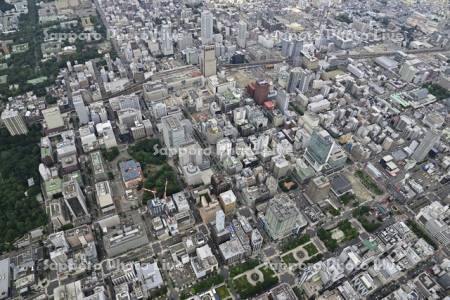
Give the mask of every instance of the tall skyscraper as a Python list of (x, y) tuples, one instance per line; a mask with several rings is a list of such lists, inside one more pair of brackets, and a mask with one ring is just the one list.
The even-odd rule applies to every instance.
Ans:
[(307, 69), (302, 69), (300, 73), (300, 75), (298, 87), (301, 92), (304, 93), (309, 91), (311, 81), (314, 79), (314, 73), (311, 71)]
[(299, 83), (300, 78), (302, 71), (302, 69), (300, 68), (293, 68), (290, 73), (288, 82), (287, 91), (290, 93), (296, 92), (295, 91)]
[(246, 47), (247, 29), (247, 23), (243, 21), (240, 21), (238, 25), (238, 34), (237, 43), (239, 47), (244, 48)]
[(179, 115), (170, 115), (161, 118), (161, 122), (163, 130), (163, 136), (164, 142), (166, 147), (172, 149), (177, 149), (191, 140), (187, 131), (186, 125), (180, 119), (183, 117)]
[(225, 228), (225, 215), (223, 211), (222, 210), (218, 210), (216, 213), (215, 220), (215, 225), (218, 233), (224, 230)]
[(297, 39), (295, 40), (294, 41), (294, 45), (292, 53), (292, 58), (299, 58), (300, 56), (300, 54), (303, 49), (303, 40), (301, 39)]
[(209, 77), (217, 74), (217, 70), (215, 51), (215, 46), (213, 45), (207, 45), (203, 47), (203, 49), (201, 59), (201, 67), (202, 73), (204, 77)]
[(286, 114), (288, 110), (289, 102), (289, 95), (283, 90), (279, 90), (277, 96), (276, 100), (278, 109), (284, 114)]
[(316, 203), (322, 201), (326, 199), (328, 199), (328, 195), (330, 190), (330, 182), (328, 178), (324, 176), (320, 176), (313, 179), (309, 182), (306, 190), (306, 194), (309, 198), (311, 200)]
[(86, 204), (86, 199), (77, 180), (72, 178), (70, 181), (64, 182), (63, 187), (63, 194), (64, 200), (73, 218), (77, 218), (89, 215)]
[(290, 57), (292, 53), (293, 49), (293, 43), (288, 36), (286, 36), (281, 39), (282, 47), (281, 53), (283, 57)]
[(203, 11), (201, 14), (201, 36), (203, 45), (204, 45), (212, 43), (213, 39), (213, 14), (209, 11)]
[(319, 132), (315, 131), (311, 136), (305, 152), (304, 157), (306, 160), (315, 170), (320, 171), (330, 158), (334, 145), (334, 141), (325, 130)]
[(108, 118), (107, 112), (103, 102), (102, 101), (98, 101), (98, 102), (91, 103), (89, 106), (90, 116), (91, 120), (96, 124), (103, 122), (107, 122)]
[(161, 47), (161, 51), (164, 56), (173, 55), (173, 44), (171, 34), (171, 28), (169, 24), (163, 24), (161, 27), (161, 41), (160, 39)]
[(261, 105), (267, 100), (269, 92), (270, 86), (269, 82), (265, 80), (259, 80), (257, 81), (256, 82), (254, 96), (254, 100), (259, 104)]
[(231, 140), (227, 137), (219, 140), (218, 141), (216, 145), (216, 153), (217, 157), (221, 160), (225, 159), (226, 157), (230, 157), (232, 152), (232, 144)]
[(26, 125), (22, 117), (16, 110), (11, 110), (7, 109), (2, 112), (1, 116), (1, 120), (5, 125), (9, 132), (12, 136), (25, 134), (29, 133)]
[(416, 149), (412, 156), (412, 158), (418, 162), (420, 162), (424, 160), (427, 156), (429, 152), (432, 148), (440, 139), (442, 133), (439, 131), (434, 129), (430, 129), (425, 135), (419, 145)]
[(79, 120), (79, 123), (82, 125), (89, 123), (89, 113), (87, 108), (84, 103), (82, 96), (80, 94), (78, 95), (73, 96), (73, 104)]
[(306, 222), (298, 210), (294, 202), (285, 194), (279, 194), (269, 201), (265, 215), (265, 219), (267, 231), (271, 238), (275, 240), (281, 239), (293, 233), (293, 230), (298, 227), (302, 227), (306, 225)]

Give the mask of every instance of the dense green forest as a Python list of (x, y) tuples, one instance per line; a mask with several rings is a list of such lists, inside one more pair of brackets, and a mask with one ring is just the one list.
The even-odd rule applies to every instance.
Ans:
[[(38, 202), (35, 197), (40, 191), (38, 169), (40, 154), (38, 143), (40, 139), (40, 129), (35, 127), (31, 129), (28, 135), (24, 136), (10, 136), (6, 129), (0, 128), (0, 227), (4, 233), (0, 235), (0, 252), (6, 251), (12, 248), (12, 242), (34, 228), (46, 224), (47, 218), (43, 209)], [(33, 178), (35, 182), (35, 186), (28, 189), (27, 178)]]
[[(163, 196), (167, 179), (167, 195), (171, 195), (182, 190), (178, 180), (176, 172), (167, 162), (167, 156), (163, 154), (155, 152), (155, 149), (163, 149), (158, 139), (146, 139), (138, 142), (128, 150), (131, 156), (137, 161), (141, 163), (144, 175), (145, 176), (144, 187), (148, 189), (156, 190), (159, 197)], [(144, 193), (144, 197), (143, 200), (145, 203), (153, 197), (153, 195), (149, 193)]]
[(427, 84), (423, 86), (423, 87), (428, 89), (429, 93), (433, 95), (438, 99), (436, 100), (442, 100), (448, 98), (450, 98), (450, 91), (449, 91), (444, 88), (443, 88), (437, 84)]
[[(5, 98), (22, 94), (29, 91), (33, 91), (38, 96), (45, 96), (46, 92), (45, 88), (54, 83), (60, 69), (66, 66), (66, 61), (78, 61), (78, 63), (83, 63), (91, 59), (97, 58), (101, 56), (97, 50), (99, 43), (103, 42), (106, 35), (106, 29), (104, 25), (97, 16), (92, 16), (91, 20), (95, 28), (95, 31), (102, 36), (101, 40), (86, 41), (81, 39), (75, 40), (75, 45), (77, 49), (76, 53), (42, 61), (43, 57), (41, 47), (45, 37), (44, 30), (49, 34), (53, 32), (64, 33), (68, 32), (76, 34), (84, 33), (80, 19), (76, 19), (77, 23), (74, 27), (65, 30), (57, 23), (39, 24), (38, 7), (35, 0), (28, 0), (28, 9), (29, 13), (20, 15), (19, 20), (19, 30), (13, 33), (0, 35), (1, 39), (13, 40), (15, 44), (26, 43), (28, 46), (28, 50), (22, 53), (14, 53), (8, 58), (1, 59), (1, 62), (7, 64), (8, 68), (0, 70), (0, 75), (7, 75), (7, 84), (0, 84), (0, 92)], [(42, 82), (33, 84), (29, 80), (46, 76), (48, 78)], [(18, 89), (12, 89), (8, 87), (13, 84), (18, 84)], [(66, 41), (62, 46), (66, 46), (70, 44)], [(113, 59), (117, 54), (112, 53)]]

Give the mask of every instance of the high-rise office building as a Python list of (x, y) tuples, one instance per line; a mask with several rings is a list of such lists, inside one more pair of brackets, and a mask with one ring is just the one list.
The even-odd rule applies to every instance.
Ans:
[(300, 76), (299, 80), (298, 89), (303, 93), (308, 92), (310, 88), (310, 84), (311, 82), (314, 78), (314, 73), (311, 71), (307, 69), (302, 69), (300, 72)]
[(89, 113), (87, 108), (85, 105), (82, 97), (81, 94), (79, 94), (73, 96), (73, 104), (75, 111), (76, 111), (79, 122), (81, 125), (85, 125), (85, 124), (89, 123)]
[(247, 23), (243, 21), (240, 21), (238, 25), (238, 34), (237, 43), (239, 47), (244, 48), (246, 47), (247, 29)]
[(292, 53), (293, 49), (293, 43), (288, 36), (286, 36), (281, 39), (281, 43), (282, 47), (281, 54), (283, 57), (290, 57)]
[(216, 154), (220, 161), (221, 160), (222, 160), (226, 158), (226, 157), (230, 157), (232, 152), (232, 144), (231, 140), (227, 137), (219, 140), (218, 141), (216, 145)]
[(301, 39), (297, 39), (293, 41), (294, 46), (293, 44), (292, 58), (299, 58), (300, 56), (300, 54), (303, 49), (303, 40)]
[(432, 148), (440, 139), (442, 133), (439, 131), (434, 129), (430, 129), (425, 135), (413, 154), (412, 158), (418, 162), (420, 162), (424, 160), (425, 159)]
[(163, 24), (161, 27), (161, 38), (160, 43), (161, 41), (161, 46), (160, 46), (162, 54), (166, 56), (174, 54), (173, 49), (173, 44), (171, 34), (171, 28), (169, 24)]
[(212, 43), (213, 39), (213, 14), (209, 11), (203, 11), (201, 14), (201, 37), (203, 45), (209, 44)]
[(213, 45), (208, 45), (203, 47), (203, 49), (201, 59), (201, 67), (202, 73), (204, 77), (209, 77), (217, 74), (217, 69), (215, 51), (215, 46)]
[(254, 100), (259, 104), (261, 105), (267, 100), (269, 92), (270, 86), (269, 82), (265, 80), (259, 80), (257, 81), (256, 82), (254, 96)]
[(187, 131), (186, 124), (184, 124), (178, 115), (170, 115), (161, 118), (161, 122), (163, 130), (163, 136), (164, 142), (166, 147), (173, 149), (174, 148), (176, 149), (185, 144), (191, 140)]
[(321, 176), (320, 176), (313, 179), (309, 182), (306, 190), (306, 194), (309, 198), (311, 201), (316, 202), (322, 201), (328, 198), (328, 195), (331, 187), (330, 182), (327, 177)]
[(133, 94), (134, 95), (119, 97), (119, 101), (118, 104), (120, 109), (134, 109), (140, 111), (141, 109), (140, 105), (139, 98), (138, 96)]
[(26, 125), (21, 115), (15, 110), (11, 110), (7, 109), (2, 112), (1, 116), (1, 120), (5, 125), (8, 131), (12, 136), (25, 134), (29, 133)]
[(77, 218), (89, 215), (86, 204), (86, 199), (77, 180), (75, 178), (63, 183), (63, 193), (64, 201), (69, 211), (73, 218)]
[(203, 162), (203, 152), (201, 146), (197, 142), (194, 142), (186, 144), (180, 146), (180, 150), (178, 154), (179, 160), (179, 165), (182, 166), (186, 166), (190, 164), (194, 165), (195, 166), (200, 166)]
[(223, 211), (222, 210), (218, 210), (216, 213), (215, 220), (215, 225), (218, 233), (224, 230), (225, 228), (225, 215)]
[(277, 106), (280, 111), (284, 114), (286, 114), (288, 110), (289, 104), (289, 95), (283, 90), (279, 90), (276, 98)]
[(293, 68), (290, 73), (287, 87), (287, 91), (290, 93), (296, 92), (295, 91), (299, 83), (302, 70), (301, 68)]
[(318, 171), (322, 169), (324, 165), (326, 165), (329, 160), (330, 156), (331, 156), (334, 145), (334, 141), (333, 140), (326, 131), (323, 130), (319, 132), (316, 131), (312, 134), (306, 149), (304, 156), (305, 160), (316, 170)]
[(92, 103), (89, 105), (90, 117), (93, 123), (96, 124), (103, 122), (106, 122), (108, 119), (108, 115), (105, 107), (103, 101), (100, 101)]
[(121, 128), (122, 126), (124, 131), (126, 131), (130, 129), (136, 125), (136, 123), (142, 123), (142, 115), (140, 111), (133, 109), (124, 109), (117, 112), (118, 122)]
[(298, 226), (302, 227), (306, 225), (305, 221), (302, 217), (295, 204), (288, 196), (284, 194), (280, 194), (271, 199), (268, 205), (265, 215), (266, 228), (268, 233), (272, 239), (277, 240), (285, 237), (293, 233), (294, 229), (298, 227)]

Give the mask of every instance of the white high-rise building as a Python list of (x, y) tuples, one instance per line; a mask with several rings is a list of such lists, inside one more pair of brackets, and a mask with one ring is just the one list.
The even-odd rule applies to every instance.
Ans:
[(258, 153), (263, 151), (263, 150), (267, 149), (270, 141), (270, 135), (265, 133), (264, 133), (258, 137), (255, 142), (253, 150)]
[(162, 129), (164, 142), (166, 147), (170, 149), (177, 149), (181, 146), (186, 144), (187, 142), (192, 141), (187, 131), (186, 125), (183, 121), (179, 115), (170, 115), (161, 118)]
[(293, 41), (294, 45), (292, 53), (292, 57), (295, 58), (299, 58), (300, 56), (300, 54), (303, 49), (303, 43), (304, 43), (302, 39), (296, 39)]
[(186, 166), (190, 164), (197, 166), (201, 165), (203, 161), (203, 150), (200, 145), (196, 142), (195, 142), (193, 143), (192, 143), (180, 146), (178, 153), (179, 161), (179, 165), (182, 166)]
[(167, 115), (167, 108), (165, 103), (163, 102), (159, 102), (152, 105), (153, 113), (154, 117), (157, 119), (159, 119)]
[(276, 99), (276, 101), (278, 109), (284, 114), (286, 114), (288, 110), (289, 102), (289, 95), (283, 90), (279, 90)]
[(292, 53), (294, 46), (292, 45), (294, 45), (289, 36), (285, 35), (281, 40), (282, 48), (281, 53), (283, 57), (290, 57)]
[(217, 157), (221, 160), (225, 159), (227, 157), (231, 157), (232, 151), (232, 143), (230, 139), (228, 138), (224, 138), (220, 140), (219, 140), (216, 145), (216, 153)]
[(201, 36), (203, 45), (210, 44), (213, 40), (213, 14), (209, 11), (203, 11), (201, 14)]
[(306, 221), (298, 209), (293, 201), (289, 199), (289, 197), (284, 194), (279, 194), (270, 200), (265, 214), (265, 219), (267, 231), (273, 240), (278, 240), (287, 236), (293, 233), (294, 229), (303, 227), (307, 225)]
[(419, 145), (416, 149), (412, 156), (412, 158), (418, 162), (420, 162), (424, 160), (427, 156), (429, 152), (435, 144), (439, 141), (441, 136), (441, 132), (437, 130), (431, 129), (425, 135)]
[(169, 24), (163, 24), (161, 27), (161, 46), (160, 46), (162, 54), (166, 56), (174, 54), (173, 49), (173, 44), (171, 34), (171, 28)]
[(246, 47), (247, 29), (247, 23), (243, 21), (240, 21), (238, 27), (238, 34), (237, 43), (239, 47), (244, 48)]
[(9, 132), (12, 136), (25, 134), (29, 133), (26, 125), (22, 117), (16, 110), (11, 110), (7, 109), (2, 112), (1, 116), (1, 120), (5, 125)]
[(225, 216), (224, 212), (220, 209), (216, 212), (215, 221), (215, 225), (218, 233), (224, 230), (225, 228)]
[(310, 84), (311, 82), (314, 78), (314, 73), (307, 69), (302, 69), (300, 73), (298, 88), (302, 93), (308, 92), (310, 88)]
[(105, 147), (106, 149), (110, 149), (116, 147), (117, 147), (117, 143), (113, 129), (110, 121), (108, 119), (108, 121), (101, 123), (96, 124), (96, 130), (98, 135), (98, 139), (101, 145)]
[(83, 99), (81, 95), (77, 95), (73, 96), (73, 104), (79, 120), (79, 123), (82, 125), (89, 123), (89, 113), (87, 108), (84, 103)]

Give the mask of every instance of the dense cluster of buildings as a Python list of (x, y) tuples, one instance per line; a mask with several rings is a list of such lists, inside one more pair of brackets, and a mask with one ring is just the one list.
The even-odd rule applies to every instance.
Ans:
[[(114, 51), (94, 60), (70, 61), (60, 70), (56, 84), (46, 91), (57, 96), (56, 104), (30, 93), (11, 98), (2, 106), (1, 123), (11, 136), (27, 135), (33, 124), (41, 124), (39, 178), (30, 178), (29, 185), (39, 184), (41, 191), (37, 200), (48, 215), (48, 224), (12, 241), (14, 251), (2, 254), (0, 261), (0, 299), (193, 299), (336, 299), (443, 299), (450, 286), (449, 184), (450, 180), (450, 64), (450, 27), (447, 3), (410, 3), (406, 1), (227, 1), (137, 1), (111, 0), (97, 1), (60, 0), (40, 3), (39, 22), (50, 22), (56, 18), (85, 17), (98, 12)], [(8, 11), (0, 13), (3, 32), (13, 25), (15, 17)], [(22, 7), (15, 1), (15, 11)]]

